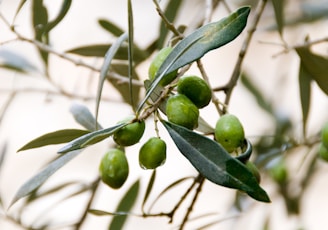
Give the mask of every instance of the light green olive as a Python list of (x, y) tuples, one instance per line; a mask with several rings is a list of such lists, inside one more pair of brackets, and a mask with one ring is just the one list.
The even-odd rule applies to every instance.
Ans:
[(139, 155), (139, 162), (140, 166), (144, 169), (154, 169), (164, 164), (164, 163), (166, 159), (166, 144), (164, 141), (157, 137), (152, 137), (140, 148)]
[(145, 128), (145, 122), (143, 121), (136, 121), (136, 122), (129, 124), (123, 127), (114, 133), (113, 138), (116, 143), (121, 146), (130, 146), (135, 144), (139, 142), (139, 141), (143, 135)]

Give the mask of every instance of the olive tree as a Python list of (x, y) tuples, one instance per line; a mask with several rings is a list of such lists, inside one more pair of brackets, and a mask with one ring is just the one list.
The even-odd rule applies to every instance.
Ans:
[[(281, 229), (281, 221), (289, 229), (321, 227), (325, 222), (324, 217), (307, 215), (311, 207), (327, 201), (323, 198), (311, 199), (317, 195), (328, 158), (327, 98), (328, 90), (328, 60), (325, 53), (328, 36), (323, 28), (327, 22), (327, 9), (325, 0), (314, 2), (273, 0), (235, 1), (216, 0), (192, 1), (175, 0), (161, 1), (117, 1), (87, 3), (68, 0), (56, 2), (38, 0), (24, 1), (2, 1), (0, 11), (2, 33), (0, 55), (2, 106), (0, 124), (3, 129), (1, 144), (0, 173), (3, 180), (0, 193), (1, 221), (9, 225), (30, 229), (46, 229), (66, 227), (70, 229), (106, 228), (113, 229), (135, 229), (137, 223), (142, 228), (215, 229), (219, 228), (268, 229)], [(12, 197), (5, 196), (8, 182), (16, 188)], [(11, 174), (12, 170), (18, 172), (25, 181), (16, 180)], [(12, 141), (19, 137), (25, 140), (33, 134), (24, 144), (20, 139), (18, 144)]]

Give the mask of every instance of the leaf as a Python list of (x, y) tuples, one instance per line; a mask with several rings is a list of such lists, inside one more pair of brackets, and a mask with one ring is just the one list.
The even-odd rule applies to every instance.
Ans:
[(310, 108), (311, 96), (311, 84), (312, 80), (311, 77), (305, 69), (301, 62), (299, 69), (299, 88), (301, 104), (302, 108), (303, 124), (303, 134), (305, 137), (306, 133), (306, 129), (309, 112)]
[(155, 181), (156, 175), (156, 170), (153, 170), (152, 174), (148, 183), (148, 184), (144, 197), (142, 204), (142, 205), (141, 209), (143, 213), (145, 213), (144, 209), (145, 203), (146, 203), (151, 192)]
[[(125, 212), (129, 212), (132, 208), (134, 204), (139, 193), (139, 186), (140, 182), (138, 179), (130, 188), (123, 197), (118, 206), (115, 213)], [(112, 220), (110, 224), (108, 229), (111, 230), (124, 229), (123, 227), (125, 222), (126, 222), (128, 215), (115, 215)]]
[(73, 0), (63, 0), (63, 2), (60, 10), (58, 14), (52, 21), (48, 22), (44, 29), (44, 33), (49, 33), (54, 27), (60, 23), (67, 13), (71, 5), (72, 1)]
[(29, 142), (16, 151), (17, 152), (30, 149), (42, 147), (44, 146), (57, 144), (66, 143), (84, 135), (90, 133), (90, 132), (86, 130), (72, 129), (63, 129), (65, 130), (60, 130), (53, 132), (45, 134)]
[(284, 0), (271, 0), (271, 2), (272, 2), (275, 14), (275, 17), (279, 33), (282, 38), (284, 23)]
[(114, 35), (114, 36), (118, 37), (124, 33), (124, 30), (122, 29), (118, 26), (112, 22), (105, 19), (99, 19), (98, 22), (102, 28), (103, 28), (107, 31)]
[(140, 103), (137, 111), (140, 112), (141, 109), (163, 77), (172, 72), (194, 61), (199, 59), (211, 50), (218, 48), (228, 43), (233, 40), (242, 32), (246, 25), (248, 16), (250, 12), (250, 7), (242, 7), (233, 13), (217, 22), (210, 23), (201, 27), (185, 38), (178, 43), (167, 57), (157, 72), (155, 78), (146, 94), (145, 98)]
[(75, 103), (70, 107), (70, 111), (74, 117), (75, 120), (81, 125), (88, 130), (92, 131), (96, 131), (97, 129), (97, 127), (102, 130), (102, 126), (97, 122), (95, 118), (90, 111), (86, 106), (79, 104)]
[(121, 35), (114, 44), (110, 47), (106, 53), (103, 64), (101, 68), (98, 85), (97, 90), (96, 103), (95, 118), (97, 123), (99, 109), (101, 96), (103, 87), (103, 85), (107, 77), (109, 68), (110, 68), (111, 64), (112, 61), (119, 48), (122, 44), (128, 37), (128, 35), (129, 34), (125, 33)]
[(20, 4), (18, 6), (13, 19), (13, 23), (15, 21), (17, 16), (22, 8), (26, 2), (28, 0), (21, 0)]
[(185, 128), (166, 121), (162, 121), (165, 127), (168, 131), (171, 137), (180, 151), (190, 162), (197, 170), (201, 174), (207, 179), (216, 184), (230, 188), (234, 188), (243, 191), (256, 200), (266, 202), (271, 202), (265, 191), (261, 188), (253, 174), (249, 171), (245, 165), (238, 160), (234, 158), (228, 153), (216, 142), (204, 136)]
[(133, 95), (133, 86), (132, 84), (134, 64), (134, 51), (133, 47), (134, 41), (134, 35), (133, 16), (133, 12), (131, 0), (128, 0), (128, 64), (129, 62), (128, 68), (129, 88), (129, 102), (132, 106), (134, 111), (134, 100), (135, 102)]
[(15, 195), (9, 207), (10, 208), (15, 202), (24, 197), (40, 186), (51, 176), (58, 170), (67, 163), (80, 153), (83, 151), (78, 150), (80, 151), (72, 151), (65, 154), (56, 159), (52, 162), (48, 164), (46, 168), (45, 168), (35, 175), (21, 186)]
[(95, 131), (90, 133), (88, 133), (73, 140), (59, 150), (58, 153), (66, 153), (75, 150), (81, 149), (93, 144), (97, 143), (107, 138), (113, 134), (115, 132), (129, 123), (129, 122), (125, 123), (118, 124), (109, 128), (104, 129)]
[(37, 69), (29, 60), (20, 54), (18, 54), (9, 50), (3, 49), (1, 50), (0, 51), (0, 66), (8, 69), (13, 70), (24, 73), (27, 72), (32, 71), (36, 71)]
[(310, 77), (314, 80), (325, 94), (328, 95), (328, 67), (327, 69), (328, 63), (328, 59), (325, 57), (317, 55), (313, 53), (306, 47), (298, 47), (300, 48), (296, 48), (296, 51), (299, 56), (301, 60), (301, 64)]

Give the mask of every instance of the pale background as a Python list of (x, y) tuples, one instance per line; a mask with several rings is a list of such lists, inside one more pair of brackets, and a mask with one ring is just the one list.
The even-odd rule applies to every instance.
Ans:
[[(52, 146), (16, 153), (17, 149), (32, 139), (45, 133), (64, 128), (80, 128), (69, 112), (72, 102), (82, 103), (94, 111), (95, 100), (83, 101), (62, 96), (31, 91), (19, 93), (11, 103), (0, 123), (0, 148), (7, 143), (7, 155), (0, 176), (0, 192), (5, 208), (9, 205), (18, 188), (56, 154), (59, 146)], [(300, 129), (294, 131), (297, 138), (301, 136), (301, 114), (298, 90), (298, 58), (294, 52), (272, 58), (281, 51), (281, 47), (258, 42), (280, 42), (278, 34), (265, 29), (274, 24), (272, 9), (269, 3), (263, 20), (254, 38), (249, 52), (246, 57), (245, 65), (267, 96), (279, 110), (282, 116), (290, 116)], [(126, 1), (108, 1), (102, 0), (92, 1), (80, 0), (73, 1), (70, 11), (64, 20), (51, 33), (51, 44), (55, 50), (62, 51), (82, 45), (110, 42), (114, 40), (97, 25), (97, 19), (104, 18), (114, 21), (123, 28), (127, 29), (127, 12)], [(226, 220), (211, 229), (259, 229), (267, 213), (272, 213), (272, 229), (296, 229), (298, 220), (286, 217), (280, 197), (271, 196), (272, 204), (258, 204), (248, 213), (244, 213), (236, 219)], [(96, 96), (98, 75), (82, 67), (78, 67), (60, 58), (50, 55), (51, 71), (53, 82), (69, 92), (89, 96)], [(23, 215), (23, 221), (27, 224), (35, 222), (40, 224), (49, 221), (60, 224), (69, 222), (79, 215), (79, 207), (83, 207), (87, 196), (83, 195), (63, 202), (50, 211), (50, 207), (70, 192), (66, 191), (39, 202)], [(328, 200), (327, 164), (322, 163), (318, 174), (304, 200), (301, 217), (303, 225), (309, 229), (326, 229), (326, 215)], [(107, 140), (87, 149), (48, 180), (44, 186), (50, 187), (61, 181), (82, 180), (90, 183), (96, 176), (100, 159), (112, 141)], [(265, 132), (269, 134), (272, 127), (270, 118), (257, 108), (254, 98), (239, 84), (233, 93), (230, 112), (238, 115), (244, 126), (247, 136), (251, 138)], [(221, 49), (209, 53), (202, 59), (213, 86), (223, 85), (230, 77), (244, 34)], [(119, 190), (112, 190), (103, 185), (92, 208), (113, 211), (121, 195), (136, 179), (141, 178), (141, 195), (144, 191), (151, 172), (140, 169), (137, 159), (140, 144), (127, 149), (130, 166), (130, 173), (127, 183)], [(206, 182), (191, 217), (208, 212), (218, 213), (215, 218), (224, 219), (237, 215), (228, 210), (234, 195), (232, 191)], [(18, 73), (0, 70), (0, 109), (4, 108), (12, 90), (20, 90), (35, 89), (56, 91), (55, 87), (42, 77), (42, 70), (26, 76)], [(142, 47), (150, 43), (157, 35), (159, 19), (152, 1), (133, 0), (135, 32), (135, 40)], [(153, 197), (170, 183), (179, 178), (197, 173), (173, 145), (173, 141), (166, 141), (170, 147), (166, 164), (159, 169)], [(101, 104), (99, 120), (104, 127), (109, 127), (131, 112), (130, 108), (120, 103), (120, 98), (111, 87), (106, 86), (104, 90), (105, 101)], [(305, 27), (300, 26), (286, 31), (285, 36), (287, 42), (292, 45), (301, 44), (307, 34), (311, 34), (311, 38), (328, 36), (328, 20)], [(327, 116), (328, 98), (315, 87), (309, 124), (310, 132), (316, 133)], [(125, 229), (174, 229), (183, 213), (182, 207), (175, 218), (175, 224), (169, 226), (167, 218), (143, 218), (131, 217), (126, 225)], [(40, 69), (40, 61), (32, 45), (20, 42), (12, 42), (1, 45), (0, 50), (12, 51), (21, 54)], [(32, 35), (30, 24), (30, 3), (27, 1), (16, 21), (19, 31), (28, 37)], [(156, 206), (155, 211), (168, 210), (179, 199), (184, 185), (181, 189), (177, 189), (162, 198)], [(188, 2), (185, 12), (179, 17), (179, 21), (188, 25), (199, 12), (198, 6), (202, 1), (193, 0)], [(82, 229), (105, 229), (110, 218), (90, 215)], [(7, 20), (11, 21), (20, 1), (12, 0), (3, 0), (0, 5), (0, 10)], [(212, 106), (201, 111), (201, 115), (211, 124), (215, 124), (218, 117)], [(0, 20), (0, 43), (15, 38)], [(61, 1), (44, 1), (50, 11), (50, 19), (57, 11)], [(21, 228), (4, 219), (0, 219), (0, 229), (19, 229)], [(264, 179), (262, 185), (269, 194), (274, 194), (275, 187)], [(194, 229), (212, 218), (190, 222), (187, 229)], [(141, 77), (147, 78), (148, 63), (144, 63), (138, 70)], [(145, 141), (147, 136), (155, 135), (150, 121), (141, 143)], [(8, 212), (12, 216), (22, 203), (18, 201)], [(224, 11), (213, 14), (213, 20), (217, 20), (226, 15)], [(100, 66), (102, 60), (85, 59), (88, 63)], [(299, 11), (290, 5), (288, 12), (295, 15)], [(133, 211), (140, 214), (140, 198)], [(167, 136), (166, 131), (162, 128), (160, 132), (163, 137)], [(197, 74), (196, 67), (188, 72)], [(327, 54), (327, 50), (320, 50), (323, 54)]]

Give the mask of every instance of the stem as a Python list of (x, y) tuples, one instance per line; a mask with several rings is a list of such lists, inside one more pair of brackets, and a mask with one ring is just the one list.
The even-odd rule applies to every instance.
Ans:
[[(224, 104), (228, 105), (230, 101), (231, 95), (234, 87), (235, 87), (240, 76), (242, 64), (245, 56), (250, 44), (250, 42), (254, 33), (256, 29), (261, 16), (264, 10), (267, 0), (261, 0), (258, 4), (256, 9), (255, 16), (251, 25), (249, 29), (246, 37), (242, 45), (237, 62), (234, 69), (231, 77), (229, 82), (228, 83), (224, 88), (226, 93), (226, 96)], [(226, 110), (225, 107), (224, 110)]]

